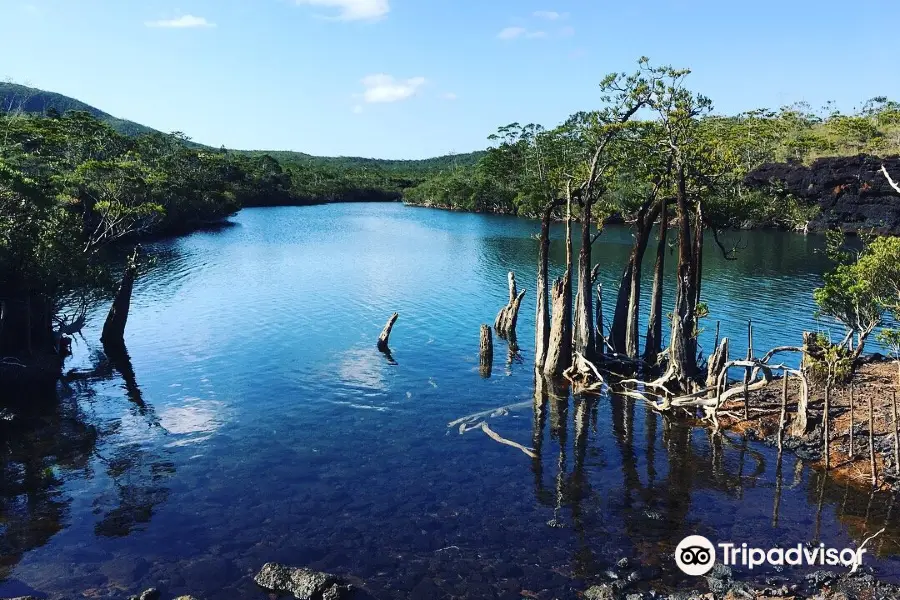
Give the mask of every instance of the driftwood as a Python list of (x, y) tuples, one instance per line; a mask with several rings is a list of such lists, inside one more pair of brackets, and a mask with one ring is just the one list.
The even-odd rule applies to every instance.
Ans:
[(492, 439), (502, 444), (510, 446), (518, 449), (531, 458), (538, 458), (534, 451), (518, 443), (502, 437), (492, 430), (489, 427), (486, 422), (481, 422), (480, 427), (484, 433), (488, 435)]
[(597, 367), (583, 356), (580, 352), (575, 352), (573, 365), (566, 369), (562, 375), (572, 383), (577, 392), (599, 392), (602, 388), (604, 384), (604, 380)]
[(512, 411), (533, 406), (531, 401), (518, 403), (504, 406), (476, 413), (462, 417), (453, 421), (448, 424), (448, 428), (456, 427), (462, 424), (473, 424), (487, 417), (492, 417), (505, 415)]
[(493, 360), (493, 345), (491, 329), (488, 325), (482, 324), (480, 332), (480, 371), (482, 376), (486, 378), (491, 376)]
[(511, 336), (515, 336), (515, 332), (519, 310), (522, 300), (526, 293), (525, 289), (518, 293), (517, 289), (515, 276), (513, 272), (509, 272), (508, 276), (509, 296), (508, 304), (499, 311), (494, 323), (494, 327), (500, 337), (505, 338)]
[(111, 306), (102, 330), (101, 340), (106, 346), (124, 347), (124, 335), (129, 312), (133, 287), (137, 274), (141, 247), (137, 245), (128, 260), (121, 284)]
[(390, 318), (386, 324), (379, 337), (377, 345), (379, 350), (383, 352), (389, 352), (389, 338), (393, 327), (399, 316), (399, 314), (395, 312)]

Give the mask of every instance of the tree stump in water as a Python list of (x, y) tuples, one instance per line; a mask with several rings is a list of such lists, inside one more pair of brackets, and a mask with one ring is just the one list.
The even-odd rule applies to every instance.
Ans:
[(493, 345), (491, 329), (488, 325), (482, 323), (480, 333), (480, 370), (482, 377), (490, 377), (492, 369), (493, 357)]
[(136, 246), (128, 261), (120, 287), (113, 301), (102, 330), (101, 340), (105, 345), (116, 346), (124, 346), (124, 334), (130, 308), (130, 303), (134, 284), (137, 274), (138, 260), (140, 253), (140, 246)]
[(526, 292), (525, 289), (518, 293), (514, 273), (510, 271), (508, 275), (509, 295), (509, 303), (500, 310), (494, 322), (494, 326), (499, 336), (503, 338), (514, 337), (520, 305)]
[(569, 287), (569, 277), (567, 273), (564, 277), (555, 281), (551, 293), (552, 310), (551, 315), (551, 327), (549, 348), (544, 370), (545, 374), (557, 377), (561, 377), (572, 364), (572, 335), (570, 295), (568, 291)]
[(389, 352), (389, 338), (393, 327), (399, 316), (399, 314), (395, 312), (390, 318), (381, 333), (378, 340), (377, 346), (380, 351), (387, 353)]
[(718, 386), (721, 372), (728, 361), (729, 345), (728, 337), (724, 337), (721, 341), (711, 357), (708, 359), (708, 369), (706, 383), (708, 389), (707, 398), (717, 398), (720, 393)]

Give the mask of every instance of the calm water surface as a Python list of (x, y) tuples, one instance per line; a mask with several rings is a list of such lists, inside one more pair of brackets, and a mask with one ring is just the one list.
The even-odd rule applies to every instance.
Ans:
[[(0, 483), (0, 597), (38, 592), (55, 597), (107, 597), (159, 586), (168, 597), (189, 592), (207, 600), (264, 596), (249, 577), (266, 561), (280, 561), (358, 577), (380, 598), (519, 598), (523, 589), (541, 598), (566, 598), (595, 581), (623, 555), (641, 560), (648, 572), (670, 577), (673, 547), (687, 534), (704, 534), (714, 540), (793, 545), (818, 539), (841, 548), (888, 524), (871, 564), (891, 578), (900, 574), (900, 531), (889, 499), (844, 489), (786, 456), (780, 467), (770, 447), (667, 422), (638, 403), (617, 397), (557, 399), (535, 394), (532, 374), (536, 224), (525, 220), (407, 208), (396, 203), (243, 210), (228, 228), (155, 244), (156, 267), (136, 285), (127, 338), (131, 361), (109, 364), (97, 343), (103, 312), (95, 314), (68, 367), (89, 374), (63, 385), (60, 402), (32, 400), (30, 414), (0, 425), (6, 438)], [(709, 349), (718, 319), (723, 333), (743, 343), (747, 318), (754, 318), (757, 348), (799, 342), (801, 331), (816, 327), (810, 293), (824, 269), (820, 238), (770, 232), (741, 233), (739, 261), (726, 261), (708, 249), (703, 292), (712, 312), (701, 339)], [(528, 291), (519, 320), (521, 353), (511, 358), (498, 341), (492, 378), (478, 376), (478, 325), (491, 322), (505, 300), (509, 269)], [(628, 230), (613, 227), (604, 233), (595, 252), (606, 288), (613, 291), (631, 242)], [(473, 430), (462, 435), (447, 423), (468, 414), (516, 404), (521, 406), (488, 419), (495, 432), (537, 450), (536, 461)], [(395, 365), (376, 350), (374, 342), (389, 314), (401, 313), (391, 340)], [(551, 251), (557, 273), (565, 256), (558, 240)]]

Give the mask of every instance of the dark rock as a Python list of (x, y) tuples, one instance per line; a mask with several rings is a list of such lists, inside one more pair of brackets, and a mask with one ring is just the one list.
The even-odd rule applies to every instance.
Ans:
[(896, 157), (886, 159), (865, 155), (859, 155), (854, 157), (834, 157), (817, 159), (810, 165), (779, 163), (764, 164), (753, 171), (746, 177), (744, 183), (751, 188), (773, 191), (779, 195), (790, 194), (808, 205), (817, 204), (821, 207), (819, 215), (809, 224), (812, 230), (839, 228), (848, 232), (873, 229), (879, 234), (900, 234), (900, 202), (880, 170), (883, 163), (896, 180), (900, 171), (900, 158)]
[(629, 564), (629, 561), (627, 557), (622, 557), (616, 564), (620, 569), (624, 569), (628, 568)]
[(186, 596), (181, 596), (174, 599), (176, 600), (198, 600), (198, 599), (194, 597), (189, 595), (184, 595)]
[(350, 597), (351, 587), (343, 583), (341, 579), (336, 576), (307, 569), (290, 567), (273, 563), (266, 563), (254, 579), (258, 585), (266, 589), (278, 592), (291, 594), (299, 600), (337, 600)]

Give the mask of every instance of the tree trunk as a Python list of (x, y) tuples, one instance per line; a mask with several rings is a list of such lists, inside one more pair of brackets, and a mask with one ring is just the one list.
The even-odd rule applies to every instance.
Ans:
[(637, 359), (639, 355), (639, 322), (641, 291), (641, 279), (643, 259), (647, 248), (652, 230), (653, 224), (660, 212), (659, 204), (654, 204), (648, 211), (643, 209), (639, 217), (631, 261), (632, 271), (626, 317), (625, 351), (629, 358)]
[(650, 311), (644, 355), (644, 361), (650, 365), (656, 365), (659, 356), (662, 351), (662, 317), (663, 285), (666, 249), (667, 245), (668, 221), (667, 202), (665, 198), (661, 203), (657, 251), (650, 303)]
[(102, 332), (101, 340), (105, 345), (118, 346), (124, 346), (124, 334), (129, 312), (134, 282), (137, 274), (137, 261), (140, 249), (136, 248), (128, 261), (121, 284), (107, 316)]
[(571, 366), (572, 356), (572, 287), (571, 283), (572, 265), (571, 210), (571, 198), (569, 202), (566, 224), (566, 270), (564, 276), (554, 282), (552, 293), (552, 315), (549, 344), (546, 360), (544, 366), (544, 373), (556, 377), (562, 377), (564, 371)]
[(628, 305), (634, 269), (634, 252), (632, 251), (624, 268), (617, 294), (616, 304), (610, 329), (608, 340), (609, 343), (616, 353), (624, 353), (626, 349), (626, 338)]
[(542, 215), (538, 259), (536, 315), (535, 338), (535, 364), (538, 369), (543, 369), (547, 356), (550, 333), (550, 319), (548, 301), (548, 269), (550, 220), (552, 215), (552, 206), (547, 206)]
[(575, 314), (574, 349), (590, 360), (594, 358), (595, 344), (592, 304), (592, 288), (593, 280), (591, 263), (592, 253), (591, 242), (592, 202), (590, 193), (584, 193), (582, 199), (581, 232), (581, 246), (579, 254), (578, 275), (578, 288), (576, 298)]
[(672, 322), (672, 332), (669, 350), (669, 375), (684, 392), (691, 392), (698, 371), (696, 359), (696, 312), (696, 277), (694, 271), (696, 264), (693, 254), (693, 240), (691, 234), (691, 214), (688, 207), (685, 168), (681, 163), (677, 167), (677, 184), (676, 205), (677, 209), (679, 250), (675, 306)]

